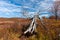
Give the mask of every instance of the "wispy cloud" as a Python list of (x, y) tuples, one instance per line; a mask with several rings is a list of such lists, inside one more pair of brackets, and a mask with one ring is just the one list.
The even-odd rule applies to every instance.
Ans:
[(19, 6), (12, 4), (8, 3), (4, 1), (0, 1), (0, 14), (3, 16), (7, 16), (5, 15), (10, 16), (14, 16), (12, 15), (17, 16), (13, 14), (18, 13), (18, 16), (21, 11), (21, 6)]
[[(5, 0), (7, 1), (3, 0), (4, 1), (0, 1), (0, 12), (1, 16), (0, 17), (24, 17), (22, 13), (20, 12), (24, 11), (21, 9), (25, 8), (23, 9), (29, 11), (29, 14), (28, 14), (30, 18), (32, 14), (32, 17), (37, 10), (38, 12), (38, 9), (44, 10), (46, 10), (42, 12), (44, 12), (48, 10), (49, 8), (50, 10), (51, 5), (52, 5), (50, 1), (53, 1), (51, 0)], [(18, 4), (19, 4), (19, 5), (18, 6)], [(44, 15), (45, 15), (45, 14), (44, 13)]]
[[(0, 11), (7, 12), (12, 12), (16, 11), (17, 12), (21, 12), (21, 6), (17, 6), (12, 4), (7, 3), (3, 1), (0, 1)], [(19, 10), (19, 8), (20, 8), (20, 9)]]

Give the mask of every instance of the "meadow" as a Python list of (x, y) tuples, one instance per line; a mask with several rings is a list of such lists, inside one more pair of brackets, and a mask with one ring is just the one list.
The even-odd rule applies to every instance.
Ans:
[[(28, 37), (24, 36), (24, 35), (20, 38), (19, 39), (19, 35), (20, 37), (23, 32), (22, 29), (27, 27), (28, 25), (29, 27), (29, 23), (30, 24), (32, 20), (31, 19), (17, 18), (0, 18), (0, 40), (60, 40), (60, 20), (51, 19), (43, 18), (43, 23), (45, 24), (41, 24), (41, 20), (37, 19), (36, 23), (37, 21), (37, 27), (35, 31), (37, 34), (35, 36), (34, 34)], [(26, 29), (25, 28), (25, 30), (26, 30)]]

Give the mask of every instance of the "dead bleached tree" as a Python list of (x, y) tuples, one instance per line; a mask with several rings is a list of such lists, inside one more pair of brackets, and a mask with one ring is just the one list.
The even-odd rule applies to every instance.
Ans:
[[(47, 27), (46, 29), (45, 24), (43, 21), (45, 20), (43, 20), (38, 16), (40, 16), (40, 12), (45, 11), (48, 9), (44, 10), (40, 10), (38, 7), (37, 12), (35, 12), (32, 20), (30, 24), (26, 30), (24, 31), (22, 35), (25, 34), (29, 33), (28, 32), (32, 34), (33, 34), (33, 33), (37, 27), (37, 23), (36, 20), (39, 19), (40, 19), (40, 21), (42, 25), (42, 27), (40, 27), (47, 31)], [(22, 10), (23, 16), (25, 16), (27, 18), (31, 18), (31, 16), (29, 16), (29, 13), (26, 9), (25, 11), (23, 6), (23, 12)]]
[(36, 20), (38, 19), (39, 15), (37, 14), (35, 14), (29, 27), (24, 33), (25, 34), (28, 32), (33, 33), (33, 32), (36, 28), (37, 24), (36, 26)]
[[(31, 23), (27, 30), (24, 32), (24, 34), (28, 33), (28, 32), (33, 33), (35, 30), (37, 26), (37, 22), (36, 21), (37, 19), (40, 19), (41, 23), (43, 27), (42, 28), (44, 28), (46, 31), (45, 24), (43, 23), (43, 20), (41, 20), (41, 18), (39, 17), (40, 14), (39, 14), (40, 13), (40, 10), (38, 12), (35, 13), (35, 15), (34, 15)], [(27, 15), (27, 13), (25, 12), (23, 14), (26, 14), (26, 16), (30, 17)], [(25, 16), (25, 15), (24, 16)]]
[[(23, 35), (27, 34), (28, 33), (33, 34), (33, 31), (34, 33), (37, 26), (36, 20), (40, 18), (39, 17), (38, 13), (34, 13), (36, 14), (34, 15), (32, 20), (29, 26), (28, 27), (23, 33), (20, 37)], [(27, 18), (31, 18), (26, 14), (28, 13), (29, 15), (29, 13), (25, 11), (24, 10), (23, 15), (29, 17)]]

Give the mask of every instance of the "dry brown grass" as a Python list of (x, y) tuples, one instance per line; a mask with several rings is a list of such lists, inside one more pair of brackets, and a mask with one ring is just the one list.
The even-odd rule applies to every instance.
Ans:
[[(47, 29), (46, 30), (44, 29), (40, 21), (41, 20), (37, 20), (37, 25), (38, 23), (37, 29), (35, 30), (37, 33), (37, 35), (29, 36), (31, 37), (27, 38), (24, 36), (23, 35), (20, 39), (19, 37), (23, 32), (22, 33), (22, 28), (23, 28), (30, 24), (31, 22), (31, 20), (29, 19), (4, 19), (6, 20), (2, 19), (0, 21), (4, 23), (0, 23), (0, 40), (56, 40), (54, 39), (58, 40), (59, 39), (58, 34), (60, 34), (60, 20), (57, 20), (57, 21), (54, 19), (45, 19), (42, 21), (46, 24), (44, 25)], [(9, 22), (3, 22), (5, 21), (11, 21)], [(12, 23), (12, 21), (13, 21), (13, 22)]]

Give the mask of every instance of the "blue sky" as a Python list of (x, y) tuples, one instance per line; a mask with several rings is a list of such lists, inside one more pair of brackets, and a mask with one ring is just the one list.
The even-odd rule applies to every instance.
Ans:
[[(41, 10), (40, 15), (41, 13), (40, 17), (44, 16), (48, 17), (52, 14), (51, 13), (47, 11), (51, 9), (52, 3), (56, 0), (0, 0), (0, 17), (9, 18), (14, 17), (18, 17), (22, 18), (27, 17), (22, 14), (23, 10), (27, 11), (28, 12), (27, 16), (29, 17), (33, 17), (33, 16), (35, 13), (36, 12), (40, 10)], [(43, 10), (44, 10), (44, 11), (43, 12)]]

